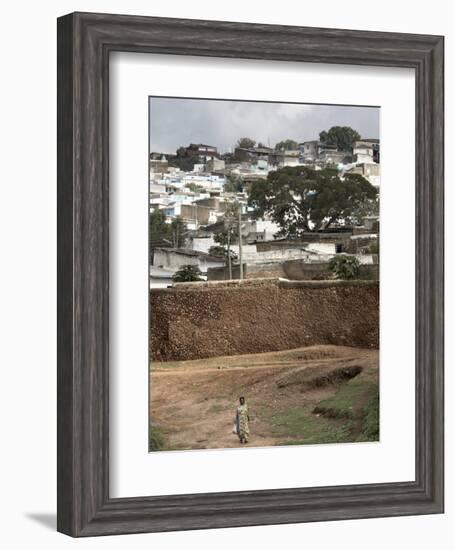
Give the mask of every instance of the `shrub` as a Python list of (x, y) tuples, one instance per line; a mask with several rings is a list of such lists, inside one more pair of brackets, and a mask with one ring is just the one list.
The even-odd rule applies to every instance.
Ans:
[(186, 282), (201, 281), (203, 280), (201, 276), (202, 274), (198, 266), (192, 265), (184, 265), (174, 274), (173, 279), (174, 282)]
[(163, 433), (161, 429), (150, 424), (149, 425), (149, 451), (157, 451), (162, 449), (164, 445), (164, 438)]
[(328, 267), (331, 272), (335, 274), (338, 279), (355, 279), (359, 277), (360, 268), (360, 264), (357, 258), (353, 256), (343, 255), (345, 254), (340, 254), (335, 256), (330, 259)]

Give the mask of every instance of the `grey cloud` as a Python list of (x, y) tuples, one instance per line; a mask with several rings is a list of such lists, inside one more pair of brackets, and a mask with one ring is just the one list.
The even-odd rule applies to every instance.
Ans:
[(276, 103), (152, 97), (150, 101), (150, 151), (174, 152), (179, 146), (191, 143), (206, 143), (217, 146), (220, 151), (224, 152), (232, 148), (240, 137), (249, 137), (272, 146), (280, 140), (290, 138), (299, 142), (318, 138), (320, 131), (326, 130), (335, 125), (350, 126), (357, 130), (363, 138), (379, 138), (379, 108), (375, 107)]

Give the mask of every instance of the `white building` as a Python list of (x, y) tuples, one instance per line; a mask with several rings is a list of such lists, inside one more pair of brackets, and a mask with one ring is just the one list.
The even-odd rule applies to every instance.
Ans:
[(313, 140), (309, 141), (303, 142), (299, 144), (300, 149), (301, 157), (304, 163), (315, 163), (318, 157), (319, 151), (319, 144), (320, 144), (319, 140)]
[(204, 174), (186, 173), (181, 180), (182, 185), (186, 187), (193, 185), (209, 190), (223, 190), (225, 183), (225, 178), (221, 176), (209, 174), (209, 175)]
[(273, 157), (273, 161), (275, 165), (279, 168), (290, 166), (296, 166), (300, 164), (300, 157), (301, 155), (300, 150), (287, 150), (274, 153)]
[(209, 267), (221, 267), (225, 265), (224, 259), (212, 256), (206, 253), (190, 249), (172, 248), (155, 248), (153, 256), (153, 267), (167, 270), (174, 273), (183, 266), (188, 265), (194, 265), (198, 267), (204, 275)]
[(219, 245), (215, 241), (212, 235), (209, 235), (205, 237), (193, 237), (192, 242), (192, 246), (193, 250), (206, 253), (208, 254), (211, 247)]
[(225, 169), (225, 161), (214, 157), (214, 158), (211, 159), (207, 161), (206, 168), (207, 171), (210, 172), (214, 171), (223, 170)]
[(166, 269), (150, 266), (150, 288), (166, 288), (173, 284), (173, 278), (174, 272)]
[(374, 156), (375, 152), (375, 148), (378, 147), (379, 140), (358, 140), (353, 143), (353, 154), (354, 160), (356, 164), (369, 163), (375, 163)]

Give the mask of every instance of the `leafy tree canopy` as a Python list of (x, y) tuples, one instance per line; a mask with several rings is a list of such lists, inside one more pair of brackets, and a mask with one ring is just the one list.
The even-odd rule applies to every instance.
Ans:
[(227, 225), (221, 230), (216, 232), (213, 237), (214, 241), (219, 245), (223, 247), (227, 247), (229, 241), (230, 245), (238, 243), (238, 230), (237, 226), (233, 225)]
[(193, 171), (195, 164), (199, 163), (199, 157), (195, 155), (196, 156), (188, 157), (184, 156), (170, 157), (168, 160), (168, 166), (178, 168), (183, 171)]
[(186, 148), (182, 146), (176, 150), (176, 157), (168, 157), (168, 164), (169, 166), (178, 168), (183, 171), (191, 171), (194, 169), (194, 165), (200, 162), (199, 156), (195, 155), (189, 156)]
[(221, 246), (225, 247), (229, 244), (236, 244), (238, 241), (238, 218), (240, 205), (238, 201), (234, 201), (227, 204), (224, 214), (224, 227), (213, 235), (214, 241)]
[(168, 241), (170, 235), (169, 226), (166, 222), (165, 214), (163, 210), (155, 210), (150, 213), (149, 220), (149, 228), (150, 244), (153, 249), (156, 246), (165, 246), (167, 243), (169, 246), (173, 243), (169, 240)]
[(181, 218), (179, 217), (174, 218), (171, 223), (167, 223), (165, 215), (163, 210), (155, 210), (150, 213), (149, 220), (150, 247), (152, 248), (163, 246), (171, 246), (175, 248), (184, 247), (185, 243), (187, 227)]
[(198, 266), (194, 265), (184, 265), (174, 274), (173, 279), (174, 282), (187, 282), (202, 281), (202, 274)]
[(232, 261), (236, 261), (237, 259), (237, 254), (231, 250), (228, 251), (228, 250), (227, 246), (223, 245), (214, 245), (216, 246), (211, 246), (209, 250), (209, 254), (213, 256), (225, 259), (227, 261), (229, 256), (230, 256)]
[(327, 131), (322, 131), (319, 135), (321, 143), (326, 144), (336, 145), (339, 151), (352, 152), (352, 142), (362, 139), (360, 135), (357, 131), (350, 127), (344, 126), (333, 126)]
[(298, 148), (298, 144), (299, 143), (294, 140), (290, 139), (286, 139), (286, 140), (281, 141), (276, 144), (275, 147), (276, 150), (294, 150)]
[(325, 169), (317, 171), (305, 166), (287, 167), (269, 173), (266, 181), (253, 182), (249, 197), (249, 204), (255, 208), (259, 217), (267, 214), (271, 216), (272, 220), (280, 226), (279, 236), (299, 237), (304, 232), (326, 229), (336, 222), (343, 225), (361, 224), (360, 212), (364, 215), (368, 205), (372, 208), (376, 206), (378, 191), (364, 177), (358, 174), (346, 174), (342, 180), (335, 169)]
[(256, 141), (250, 138), (246, 137), (241, 137), (237, 142), (236, 146), (240, 148), (251, 148), (255, 146), (256, 142)]
[(170, 226), (171, 235), (174, 248), (181, 248), (185, 246), (187, 227), (180, 216), (177, 216), (171, 221)]
[(226, 192), (230, 192), (234, 193), (241, 192), (243, 188), (243, 182), (240, 176), (233, 175), (229, 175), (227, 178), (226, 185), (225, 183), (224, 190)]

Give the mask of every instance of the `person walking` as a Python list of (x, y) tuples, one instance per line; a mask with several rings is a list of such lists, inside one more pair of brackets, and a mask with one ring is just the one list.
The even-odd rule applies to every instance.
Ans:
[(236, 430), (241, 444), (246, 444), (249, 440), (250, 433), (249, 430), (249, 418), (248, 407), (243, 396), (239, 397), (239, 404), (236, 410)]

